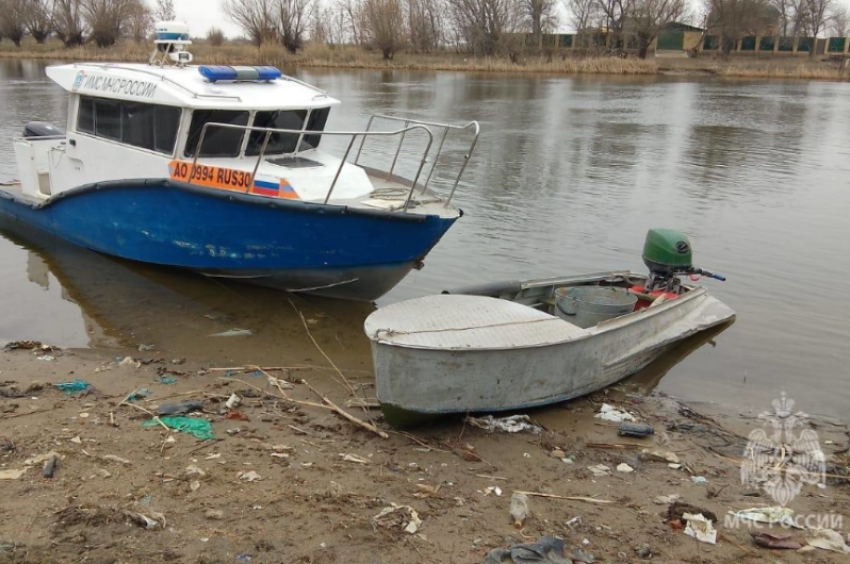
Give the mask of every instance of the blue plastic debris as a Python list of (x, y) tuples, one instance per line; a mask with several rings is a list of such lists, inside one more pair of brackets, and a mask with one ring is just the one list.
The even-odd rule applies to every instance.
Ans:
[(91, 385), (85, 381), (80, 379), (77, 379), (70, 382), (63, 382), (54, 385), (61, 390), (66, 392), (66, 395), (72, 395), (76, 393), (86, 391)]
[(178, 380), (178, 378), (171, 376), (162, 376), (159, 381), (163, 384), (168, 385), (175, 384)]
[(127, 401), (131, 402), (135, 402), (137, 400), (142, 398), (151, 396), (153, 393), (153, 391), (147, 388), (142, 388), (127, 397)]
[(237, 556), (237, 561), (240, 562), (250, 562), (253, 558), (249, 555), (245, 554), (241, 554)]

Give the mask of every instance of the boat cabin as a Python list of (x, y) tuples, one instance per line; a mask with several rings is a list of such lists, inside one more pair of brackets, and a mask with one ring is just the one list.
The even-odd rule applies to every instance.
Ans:
[[(404, 120), (387, 116), (373, 116), (364, 132), (326, 132), (330, 112), (340, 103), (320, 89), (285, 75), (273, 67), (236, 67), (102, 63), (77, 63), (48, 67), (47, 75), (69, 93), (67, 131), (32, 128), (14, 143), (23, 196), (43, 200), (81, 186), (109, 181), (160, 178), (270, 198), (371, 207), (392, 211), (398, 210), (448, 214), (448, 201), (441, 212), (426, 187), (436, 169), (446, 136), (452, 129), (473, 133), (471, 149), (464, 157), (452, 190), (453, 194), (477, 138), (478, 126), (475, 122), (461, 126)], [(397, 143), (383, 155), (386, 166), (380, 171), (357, 164), (364, 144), (373, 137), (389, 137)], [(341, 157), (325, 151), (330, 137), (343, 137), (349, 148)], [(418, 135), (426, 140), (425, 152), (401, 151), (403, 143)], [(386, 119), (396, 130), (372, 130), (373, 123)], [(430, 127), (440, 127), (442, 136), (437, 145)], [(405, 180), (393, 174), (403, 169), (410, 175)]]

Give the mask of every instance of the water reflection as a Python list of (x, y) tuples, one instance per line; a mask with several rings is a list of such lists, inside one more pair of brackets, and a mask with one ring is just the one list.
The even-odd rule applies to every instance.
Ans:
[[(0, 235), (26, 252), (26, 278), (28, 283), (44, 290), (55, 290), (38, 305), (27, 304), (34, 319), (29, 328), (18, 323), (0, 322), (0, 340), (29, 338), (43, 340), (59, 346), (134, 347), (140, 344), (154, 344), (158, 354), (181, 354), (220, 363), (279, 365), (287, 360), (298, 363), (318, 360), (295, 308), (304, 313), (311, 331), (344, 366), (361, 369), (368, 363), (368, 342), (362, 332), (363, 319), (375, 308), (370, 305), (300, 297), (248, 285), (204, 278), (197, 275), (109, 258), (65, 242), (0, 216)], [(234, 328), (249, 329), (254, 334), (246, 338), (217, 338), (210, 335)], [(19, 297), (21, 287), (10, 283)], [(64, 327), (61, 332), (50, 332), (56, 326)], [(77, 307), (58, 307), (63, 302)], [(47, 317), (44, 311), (52, 311), (54, 315)], [(8, 302), (3, 309), (12, 309)]]

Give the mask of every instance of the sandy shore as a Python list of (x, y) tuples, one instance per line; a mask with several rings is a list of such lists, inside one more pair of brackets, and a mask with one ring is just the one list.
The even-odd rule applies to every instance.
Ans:
[[(626, 397), (613, 391), (530, 414), (543, 433), (491, 433), (458, 420), (402, 434), (382, 425), (376, 410), (369, 415), (389, 438), (382, 438), (322, 408), (286, 400), (320, 401), (303, 383), (281, 391), (261, 372), (214, 371), (189, 359), (160, 359), (156, 350), (68, 351), (35, 349), (0, 352), (0, 473), (22, 474), (16, 479), (0, 480), (0, 562), (193, 562), (481, 563), (490, 550), (552, 534), (565, 538), (569, 550), (592, 554), (598, 562), (825, 562), (846, 561), (847, 557), (821, 549), (772, 551), (755, 545), (746, 527), (724, 527), (727, 512), (776, 503), (741, 482), (739, 462), (748, 433), (762, 424), (755, 417), (661, 397)], [(842, 535), (850, 528), (850, 482), (839, 477), (848, 473), (848, 429), (837, 422), (810, 421), (827, 456), (827, 486), (806, 486), (790, 505), (799, 515), (838, 515), (844, 517)], [(215, 441), (142, 425), (162, 405), (188, 400), (203, 400), (203, 411), (192, 416), (210, 422)], [(667, 504), (657, 498), (676, 494), (698, 509), (719, 516), (717, 545), (698, 542), (670, 523)], [(603, 402), (622, 407), (657, 430), (654, 438), (617, 437), (617, 425), (593, 417)], [(302, 370), (268, 372), (287, 381), (307, 380), (341, 407), (352, 399), (343, 384), (334, 382), (327, 371)], [(529, 496), (530, 515), (518, 531), (509, 516), (510, 498), (515, 490), (581, 499)], [(83, 393), (65, 393), (54, 385), (79, 378), (90, 384)], [(59, 458), (53, 478), (43, 478), (44, 459), (53, 451)], [(643, 453), (643, 448), (675, 454), (682, 467)], [(234, 392), (243, 400), (231, 411), (224, 405)], [(596, 477), (588, 467), (606, 465), (610, 474)], [(365, 421), (368, 416), (355, 406), (344, 409)], [(132, 406), (121, 403), (130, 393), (141, 391)], [(370, 397), (375, 392), (367, 383), (355, 391)], [(228, 419), (228, 411), (242, 413), (248, 420)], [(811, 531), (792, 531), (797, 538), (808, 538)], [(401, 507), (379, 519), (375, 517), (395, 505)], [(616, 470), (623, 463), (634, 471)]]

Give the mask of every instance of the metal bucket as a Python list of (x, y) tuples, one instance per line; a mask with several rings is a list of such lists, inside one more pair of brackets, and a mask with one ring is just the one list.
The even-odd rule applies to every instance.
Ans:
[(560, 317), (581, 328), (588, 328), (594, 326), (603, 321), (621, 316), (633, 312), (638, 298), (623, 288), (592, 286), (576, 286), (578, 287), (561, 288), (555, 289), (556, 307), (556, 314)]

